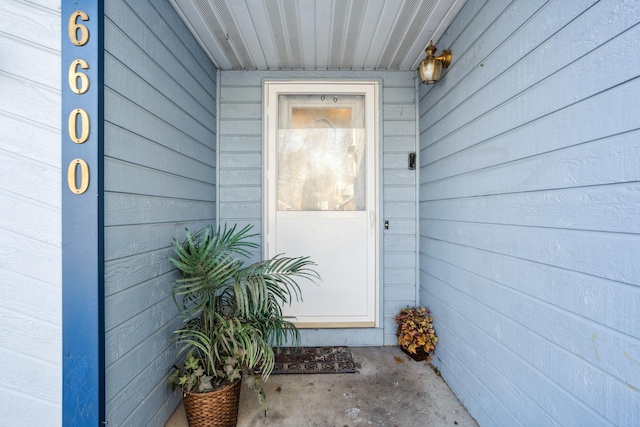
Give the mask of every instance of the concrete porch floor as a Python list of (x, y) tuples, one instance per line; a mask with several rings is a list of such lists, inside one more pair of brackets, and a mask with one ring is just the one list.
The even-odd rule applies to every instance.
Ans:
[[(416, 362), (407, 357), (398, 347), (350, 347), (358, 373), (349, 374), (272, 375), (264, 385), (269, 409), (268, 418), (263, 420), (260, 406), (253, 391), (243, 384), (241, 393), (238, 422), (239, 427), (257, 426), (300, 427), (330, 426), (341, 427), (369, 426), (380, 427), (444, 426), (473, 427), (477, 424), (444, 381), (424, 362)], [(181, 403), (164, 427), (188, 427), (187, 420)]]

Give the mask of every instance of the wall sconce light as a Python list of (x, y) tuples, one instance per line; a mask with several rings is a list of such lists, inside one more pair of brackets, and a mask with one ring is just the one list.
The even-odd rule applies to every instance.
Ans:
[(435, 57), (436, 48), (430, 40), (430, 45), (425, 50), (427, 57), (420, 63), (420, 75), (421, 79), (424, 84), (435, 84), (440, 78), (443, 66), (445, 69), (449, 66), (452, 57), (449, 49), (444, 50), (441, 55)]

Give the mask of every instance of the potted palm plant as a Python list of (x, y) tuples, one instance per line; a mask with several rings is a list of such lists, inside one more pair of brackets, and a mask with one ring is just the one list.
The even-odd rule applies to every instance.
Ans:
[[(240, 230), (208, 226), (194, 233), (186, 232), (186, 239), (180, 242), (174, 238), (173, 247), (176, 257), (169, 260), (182, 272), (182, 278), (174, 281), (172, 291), (184, 326), (174, 333), (181, 354), (188, 354), (183, 365), (175, 368), (169, 380), (172, 385), (182, 390), (185, 408), (190, 426), (219, 426), (236, 424), (238, 407), (240, 377), (248, 380), (262, 403), (266, 417), (266, 403), (261, 381), (267, 380), (274, 367), (273, 346), (277, 347), (290, 340), (294, 346), (299, 346), (300, 334), (289, 318), (283, 316), (281, 306), (302, 298), (297, 279), (308, 279), (313, 281), (319, 277), (313, 268), (315, 264), (307, 257), (290, 258), (279, 256), (245, 266), (242, 258), (251, 257), (250, 250), (259, 246), (250, 240), (257, 235), (250, 233), (251, 225)], [(221, 414), (228, 409), (229, 415)]]

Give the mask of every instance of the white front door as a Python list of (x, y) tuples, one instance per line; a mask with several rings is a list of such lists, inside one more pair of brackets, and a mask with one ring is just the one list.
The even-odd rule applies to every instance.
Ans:
[(322, 328), (339, 327), (376, 327), (378, 319), (378, 273), (377, 250), (378, 245), (377, 164), (377, 83), (269, 82), (265, 84), (266, 115), (265, 126), (265, 176), (266, 200), (265, 243), (266, 255), (310, 256), (318, 265), (317, 269), (322, 279), (317, 286), (307, 282), (301, 282), (303, 301), (284, 307), (284, 314), (296, 317), (298, 327)]

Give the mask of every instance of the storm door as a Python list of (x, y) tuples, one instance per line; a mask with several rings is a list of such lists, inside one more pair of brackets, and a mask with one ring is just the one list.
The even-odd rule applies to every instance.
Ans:
[(266, 194), (265, 249), (269, 257), (282, 253), (293, 256), (308, 255), (317, 263), (322, 280), (317, 286), (304, 282), (302, 291), (303, 301), (284, 308), (285, 314), (296, 316), (298, 327), (328, 328), (333, 327), (375, 327), (377, 322), (378, 269), (377, 254), (378, 239), (377, 170), (377, 85), (373, 83), (360, 84), (292, 83), (273, 82), (265, 84), (266, 109), (265, 132), (265, 182)]

